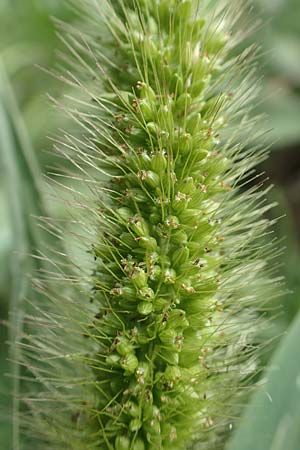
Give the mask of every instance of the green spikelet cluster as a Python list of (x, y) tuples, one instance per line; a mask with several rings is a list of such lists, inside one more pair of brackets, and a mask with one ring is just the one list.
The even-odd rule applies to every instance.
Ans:
[[(254, 143), (259, 133), (256, 122), (248, 116), (256, 90), (250, 49), (237, 55), (235, 49), (244, 27), (240, 2), (189, 0), (88, 0), (81, 2), (81, 16), (87, 21), (82, 32), (66, 26), (64, 32), (71, 70), (64, 73), (70, 84), (81, 91), (68, 111), (79, 129), (60, 143), (60, 153), (81, 172), (82, 184), (91, 187), (80, 199), (80, 222), (93, 223), (90, 240), (83, 236), (81, 240), (94, 258), (92, 276), (81, 266), (73, 277), (63, 268), (57, 277), (68, 281), (65, 289), (55, 286), (54, 275), (47, 282), (39, 280), (38, 287), (50, 299), (47, 308), (32, 322), (39, 331), (26, 338), (24, 362), (44, 387), (25, 400), (29, 408), (26, 416), (45, 449), (100, 450), (181, 450), (189, 448), (218, 450), (224, 447), (226, 430), (230, 430), (242, 388), (257, 369), (256, 327), (263, 323), (259, 313), (267, 300), (271, 279), (267, 261), (274, 251), (272, 245), (262, 246), (261, 240), (271, 224), (262, 214), (270, 208), (265, 202), (265, 194), (256, 186), (245, 190), (247, 179), (254, 178), (253, 169), (265, 156), (265, 150)], [(78, 276), (81, 288), (76, 290)]]

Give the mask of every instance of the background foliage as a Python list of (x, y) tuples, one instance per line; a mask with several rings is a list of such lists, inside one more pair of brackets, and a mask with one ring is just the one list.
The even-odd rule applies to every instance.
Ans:
[[(47, 206), (47, 194), (41, 177), (54, 164), (48, 135), (62, 127), (63, 118), (49, 103), (46, 94), (56, 97), (62, 96), (60, 82), (37, 67), (40, 66), (49, 70), (56, 67), (57, 55), (61, 44), (56, 32), (51, 16), (70, 22), (74, 20), (72, 11), (61, 0), (1, 0), (0, 5), (0, 269), (0, 316), (3, 321), (0, 325), (0, 448), (11, 450), (13, 438), (10, 425), (5, 418), (13, 405), (8, 393), (16, 387), (16, 382), (4, 375), (9, 370), (6, 321), (10, 311), (14, 310), (14, 325), (11, 338), (15, 338), (20, 331), (24, 304), (23, 299), (30, 293), (26, 275), (35, 269), (30, 259), (20, 255), (32, 252), (42, 237), (40, 231), (36, 229), (32, 216), (43, 214)], [(286, 236), (284, 243), (286, 249), (282, 258), (282, 271), (285, 275), (289, 292), (280, 300), (283, 307), (271, 330), (272, 336), (281, 336), (288, 333), (290, 324), (297, 314), (300, 295), (299, 263), (300, 173), (300, 26), (297, 12), (298, 0), (253, 0), (255, 13), (263, 22), (260, 32), (253, 37), (262, 47), (262, 55), (259, 67), (262, 78), (263, 88), (257, 109), (269, 115), (270, 132), (271, 156), (263, 168), (275, 187), (270, 195), (278, 202), (278, 207), (271, 213), (277, 216), (285, 215), (274, 230), (278, 238)], [(291, 331), (291, 336), (283, 337), (266, 376), (269, 380), (253, 400), (252, 411), (261, 400), (273, 395), (280, 384), (286, 402), (281, 397), (261, 406), (258, 413), (265, 417), (267, 408), (271, 408), (273, 412), (269, 421), (263, 422), (270, 435), (277, 432), (276, 442), (270, 440), (263, 443), (262, 450), (281, 450), (284, 433), (293, 431), (294, 417), (300, 407), (299, 390), (299, 379), (300, 367), (297, 363), (295, 342), (299, 328), (299, 319)], [(246, 436), (242, 428), (232, 444), (232, 449), (247, 450)], [(259, 432), (250, 407), (243, 422), (251, 422), (251, 432)], [(288, 367), (292, 378), (288, 384), (284, 371), (273, 371), (274, 367)], [(289, 450), (297, 449), (297, 436), (292, 435)]]

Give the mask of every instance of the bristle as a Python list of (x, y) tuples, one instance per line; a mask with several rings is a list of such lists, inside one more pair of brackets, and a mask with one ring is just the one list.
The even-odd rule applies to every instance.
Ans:
[[(42, 298), (34, 313), (27, 318), (29, 332), (22, 341), (23, 363), (35, 378), (35, 386), (25, 399), (24, 428), (29, 428), (30, 439), (48, 449), (100, 450), (146, 450), (221, 449), (239, 411), (239, 404), (251, 388), (251, 380), (260, 369), (259, 354), (264, 345), (256, 342), (257, 328), (269, 326), (262, 313), (280, 282), (273, 273), (274, 243), (263, 240), (271, 228), (266, 213), (272, 206), (266, 203), (266, 190), (248, 181), (257, 177), (255, 168), (268, 154), (261, 140), (261, 127), (253, 117), (252, 108), (259, 92), (255, 77), (256, 52), (254, 48), (238, 53), (237, 45), (246, 33), (244, 2), (187, 0), (75, 0), (82, 27), (59, 24), (66, 49), (62, 78), (74, 88), (63, 106), (72, 121), (74, 133), (66, 132), (53, 143), (66, 168), (54, 177), (60, 192), (66, 187), (66, 201), (74, 227), (65, 247), (79, 245), (81, 251), (53, 251), (51, 257), (43, 256), (50, 266), (34, 280)], [(66, 241), (66, 226), (49, 221), (50, 233)]]

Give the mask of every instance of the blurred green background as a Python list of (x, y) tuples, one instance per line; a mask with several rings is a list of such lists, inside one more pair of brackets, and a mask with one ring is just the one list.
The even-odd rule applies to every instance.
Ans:
[[(26, 275), (35, 270), (34, 263), (23, 255), (33, 251), (43, 237), (35, 225), (32, 216), (45, 214), (47, 203), (42, 175), (55, 164), (48, 136), (62, 128), (64, 119), (48, 100), (46, 94), (59, 98), (65, 86), (37, 66), (50, 70), (56, 68), (58, 59), (56, 54), (62, 46), (55, 32), (52, 16), (71, 23), (75, 18), (63, 0), (0, 0), (0, 267), (0, 391), (0, 449), (12, 450), (12, 435), (11, 426), (7, 418), (13, 406), (9, 392), (17, 387), (17, 382), (6, 376), (6, 372), (17, 374), (8, 361), (9, 350), (6, 342), (19, 336), (24, 308), (24, 298), (31, 294)], [(262, 168), (275, 186), (269, 197), (279, 203), (272, 213), (275, 217), (284, 216), (274, 228), (278, 239), (285, 237), (283, 242), (286, 247), (282, 261), (281, 271), (285, 276), (289, 292), (281, 298), (283, 309), (272, 330), (273, 335), (282, 335), (297, 314), (300, 296), (299, 256), (300, 182), (300, 39), (299, 0), (252, 0), (256, 16), (260, 18), (263, 24), (253, 38), (262, 46), (262, 56), (258, 65), (263, 85), (256, 111), (267, 113), (269, 127), (273, 130), (269, 135), (272, 155)], [(15, 311), (13, 327), (8, 331), (6, 324), (10, 311)], [(284, 349), (288, 356), (296, 357), (289, 349), (289, 340)], [(238, 450), (249, 448), (243, 444)], [(295, 371), (300, 373), (300, 362)], [(11, 359), (18, 356), (10, 352)], [(267, 445), (261, 450), (268, 450)]]

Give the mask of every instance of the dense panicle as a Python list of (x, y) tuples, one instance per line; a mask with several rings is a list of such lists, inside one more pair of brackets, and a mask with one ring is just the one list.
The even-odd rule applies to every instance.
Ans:
[(73, 87), (80, 90), (67, 110), (79, 129), (58, 144), (60, 154), (72, 163), (89, 189), (77, 195), (80, 211), (78, 220), (83, 226), (81, 244), (95, 262), (74, 271), (61, 265), (56, 277), (49, 275), (36, 283), (49, 304), (33, 321), (37, 331), (24, 340), (24, 362), (45, 389), (27, 397), (27, 418), (48, 449), (182, 450), (193, 446), (207, 450), (224, 447), (224, 429), (231, 429), (239, 397), (249, 377), (256, 372), (258, 347), (255, 338), (257, 326), (264, 324), (261, 313), (274, 283), (268, 261), (274, 250), (272, 245), (262, 246), (262, 238), (268, 231), (270, 224), (263, 214), (268, 210), (264, 194), (256, 184), (246, 190), (247, 180), (256, 178), (253, 169), (266, 155), (258, 143), (259, 129), (249, 114), (257, 90), (253, 74), (255, 54), (249, 49), (240, 54), (234, 49), (242, 34), (239, 30), (244, 26), (240, 2), (181, 0), (87, 0), (81, 2), (81, 16), (87, 24), (79, 31), (66, 24), (63, 34), (68, 49), (65, 76)]

